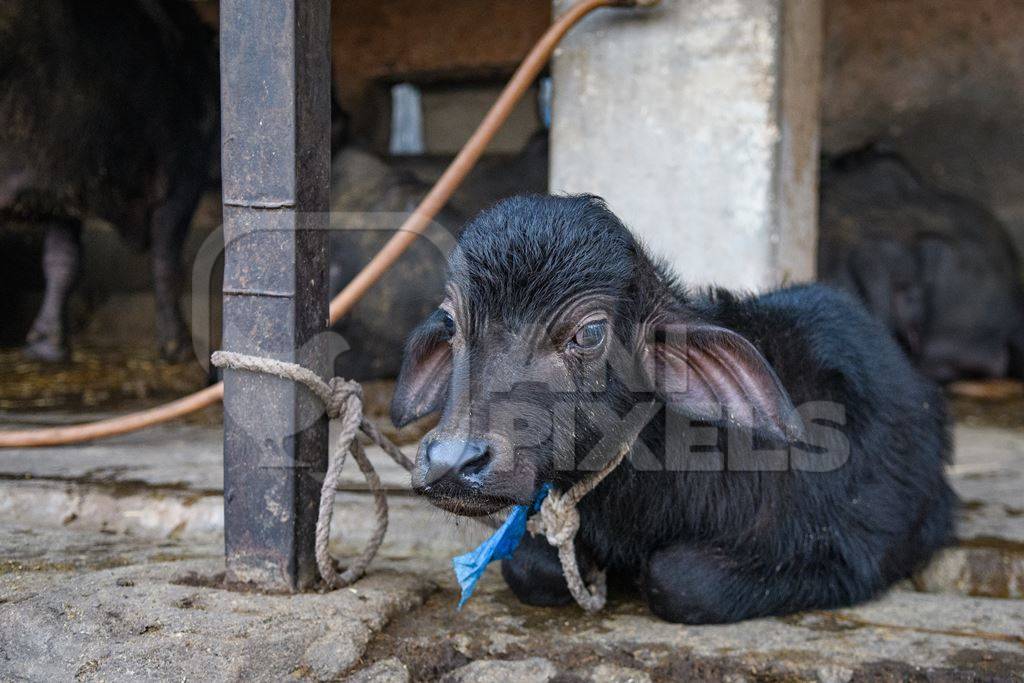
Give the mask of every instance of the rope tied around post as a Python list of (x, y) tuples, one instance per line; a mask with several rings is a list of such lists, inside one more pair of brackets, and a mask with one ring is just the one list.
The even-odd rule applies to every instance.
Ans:
[[(315, 552), (318, 568), (328, 590), (348, 586), (362, 576), (381, 545), (388, 526), (387, 498), (380, 479), (357, 437), (359, 432), (383, 449), (393, 460), (407, 471), (413, 470), (413, 462), (371, 422), (363, 416), (362, 387), (356, 382), (337, 377), (326, 382), (310, 370), (294, 363), (226, 351), (217, 351), (210, 357), (214, 367), (260, 373), (297, 382), (307, 387), (324, 405), (328, 418), (339, 422), (338, 448), (329, 458), (321, 493), (315, 541)], [(618, 466), (630, 451), (631, 443), (627, 442), (611, 460), (592, 476), (576, 484), (563, 494), (552, 489), (543, 500), (539, 511), (526, 525), (531, 534), (543, 533), (549, 543), (557, 548), (560, 562), (570, 591), (576, 601), (585, 611), (594, 612), (602, 609), (606, 601), (606, 579), (604, 571), (594, 571), (588, 587), (581, 576), (576, 558), (574, 539), (581, 523), (577, 504)], [(345, 459), (351, 452), (374, 497), (376, 521), (375, 529), (362, 552), (340, 575), (328, 548), (334, 500)]]
[[(334, 378), (327, 382), (308, 369), (293, 363), (225, 351), (216, 351), (210, 360), (215, 367), (261, 373), (297, 382), (307, 387), (324, 405), (328, 418), (339, 422), (338, 446), (335, 452), (329, 455), (327, 470), (322, 484), (315, 540), (315, 555), (319, 571), (328, 589), (344, 587), (359, 579), (376, 554), (386, 533), (388, 522), (387, 498), (380, 479), (357, 437), (360, 431), (371, 441), (379, 446), (401, 466), (408, 471), (412, 469), (412, 463), (399, 448), (363, 417), (362, 388), (357, 382)], [(350, 452), (366, 481), (374, 499), (376, 521), (374, 530), (363, 551), (339, 574), (328, 548), (334, 501), (345, 459)]]

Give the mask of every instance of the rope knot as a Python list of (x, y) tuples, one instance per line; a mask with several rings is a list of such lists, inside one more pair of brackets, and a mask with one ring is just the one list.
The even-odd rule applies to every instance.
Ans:
[(542, 502), (537, 518), (538, 522), (534, 524), (531, 530), (535, 533), (543, 533), (550, 545), (555, 546), (563, 545), (574, 538), (579, 528), (580, 518), (578, 511), (570, 498), (552, 490)]
[(325, 402), (325, 410), (329, 419), (337, 419), (347, 414), (362, 414), (363, 394), (361, 384), (340, 377), (336, 377), (329, 380), (328, 384), (329, 392)]
[[(260, 373), (301, 383), (322, 401), (329, 419), (339, 421), (337, 447), (328, 456), (328, 463), (322, 484), (317, 524), (315, 534), (315, 554), (319, 571), (327, 588), (335, 588), (348, 585), (361, 577), (382, 543), (388, 522), (387, 502), (382, 483), (357, 437), (357, 432), (362, 431), (370, 440), (383, 448), (398, 463), (408, 470), (413, 466), (406, 456), (371, 423), (363, 419), (362, 387), (357, 382), (334, 378), (325, 383), (315, 372), (294, 363), (225, 351), (216, 351), (210, 361), (217, 367)], [(345, 459), (350, 453), (365, 477), (375, 503), (376, 525), (374, 531), (361, 555), (355, 558), (343, 572), (339, 572), (328, 548), (335, 495), (338, 487)]]

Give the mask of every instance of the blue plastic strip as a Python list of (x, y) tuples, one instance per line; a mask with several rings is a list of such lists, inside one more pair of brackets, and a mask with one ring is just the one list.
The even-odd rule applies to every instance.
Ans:
[(452, 562), (456, 577), (461, 589), (461, 596), (458, 606), (459, 610), (471, 596), (477, 583), (490, 563), (511, 556), (519, 544), (526, 531), (527, 516), (539, 509), (541, 503), (551, 488), (550, 484), (545, 484), (540, 490), (532, 505), (520, 505), (514, 506), (504, 523), (489, 537), (476, 548), (465, 554), (454, 557)]

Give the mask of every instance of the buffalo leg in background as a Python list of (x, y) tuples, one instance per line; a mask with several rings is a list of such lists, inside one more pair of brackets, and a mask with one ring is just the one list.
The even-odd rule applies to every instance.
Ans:
[(81, 267), (81, 223), (74, 220), (55, 220), (47, 226), (42, 260), (45, 279), (45, 291), (43, 303), (27, 337), (26, 353), (33, 358), (49, 361), (61, 361), (68, 357), (67, 339), (68, 333), (68, 302), (71, 291), (79, 278)]
[(189, 334), (181, 313), (180, 305), (183, 283), (182, 248), (188, 231), (190, 220), (198, 203), (203, 175), (198, 170), (194, 176), (198, 182), (179, 182), (173, 194), (154, 212), (151, 225), (152, 259), (156, 312), (156, 330), (158, 347), (162, 358), (171, 361), (180, 361), (185, 359), (190, 348)]

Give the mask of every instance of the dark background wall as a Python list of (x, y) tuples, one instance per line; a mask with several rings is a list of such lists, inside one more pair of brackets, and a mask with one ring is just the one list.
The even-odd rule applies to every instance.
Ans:
[(823, 151), (834, 154), (878, 140), (886, 141), (904, 155), (917, 169), (944, 188), (974, 197), (987, 205), (1010, 227), (1019, 249), (1024, 248), (1024, 0), (827, 0), (826, 54), (822, 138)]

